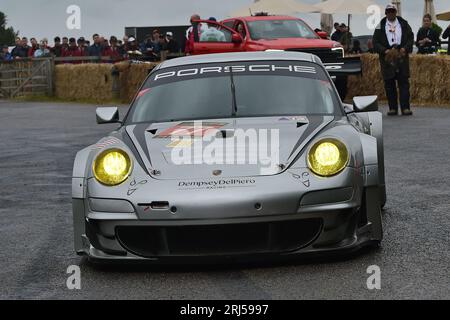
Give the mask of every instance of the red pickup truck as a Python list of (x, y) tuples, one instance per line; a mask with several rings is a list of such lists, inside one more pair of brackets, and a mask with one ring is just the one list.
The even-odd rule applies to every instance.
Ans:
[(241, 17), (229, 19), (219, 22), (215, 22), (203, 20), (196, 21), (193, 28), (199, 32), (193, 32), (190, 47), (190, 54), (196, 55), (201, 54), (232, 52), (276, 50), (295, 51), (310, 53), (317, 55), (321, 59), (331, 76), (337, 78), (336, 85), (343, 99), (346, 95), (347, 75), (361, 73), (361, 63), (359, 58), (344, 58), (344, 50), (341, 44), (327, 39), (327, 34), (323, 32), (316, 32), (302, 20), (294, 17), (286, 16), (256, 15), (257, 16)]

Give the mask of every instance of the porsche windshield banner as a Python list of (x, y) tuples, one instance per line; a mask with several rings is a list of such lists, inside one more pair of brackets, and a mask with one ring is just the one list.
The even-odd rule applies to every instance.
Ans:
[(325, 73), (320, 67), (313, 63), (293, 61), (256, 61), (247, 63), (239, 62), (235, 64), (225, 63), (213, 64), (215, 63), (208, 64), (165, 69), (155, 73), (151, 76), (149, 84), (153, 87), (168, 83), (187, 80), (202, 78), (230, 76), (230, 72), (235, 76), (242, 76), (240, 75), (251, 76), (264, 75), (301, 77), (319, 80), (327, 80)]

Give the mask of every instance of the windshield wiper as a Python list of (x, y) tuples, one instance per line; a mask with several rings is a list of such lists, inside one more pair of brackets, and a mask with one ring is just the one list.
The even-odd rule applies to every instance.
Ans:
[(231, 84), (232, 102), (232, 116), (235, 117), (237, 116), (238, 109), (237, 105), (236, 94), (236, 90), (235, 86), (234, 77), (232, 69), (232, 66), (230, 66), (230, 80)]

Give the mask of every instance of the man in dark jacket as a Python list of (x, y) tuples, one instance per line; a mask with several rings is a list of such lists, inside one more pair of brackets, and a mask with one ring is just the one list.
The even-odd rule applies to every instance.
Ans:
[(166, 32), (166, 37), (167, 49), (169, 52), (170, 53), (179, 53), (180, 49), (179, 46), (177, 42), (173, 37), (173, 33), (169, 31), (170, 32)]
[(401, 110), (403, 115), (412, 115), (410, 108), (410, 87), (409, 80), (410, 76), (409, 55), (412, 51), (414, 42), (414, 34), (408, 22), (402, 18), (397, 16), (397, 8), (393, 5), (386, 6), (386, 17), (382, 19), (374, 34), (373, 39), (374, 51), (379, 54), (381, 69), (385, 85), (386, 94), (389, 102), (389, 110), (388, 115), (393, 116), (398, 114), (398, 104), (397, 81), (400, 93), (400, 102)]
[(88, 52), (89, 56), (95, 56), (100, 57), (102, 53), (103, 49), (102, 42), (103, 41), (99, 35), (98, 34), (94, 34), (93, 37), (92, 36), (94, 42), (92, 46), (89, 47)]
[(431, 54), (436, 53), (440, 42), (438, 33), (432, 28), (432, 18), (430, 14), (426, 14), (423, 18), (423, 26), (419, 30), (417, 34), (417, 38), (416, 45), (418, 48), (418, 54)]
[(50, 49), (51, 53), (56, 57), (62, 57), (63, 53), (62, 45), (61, 44), (61, 40), (58, 36), (54, 38), (54, 47)]
[(337, 23), (334, 23), (335, 32), (331, 35), (331, 40), (338, 42), (340, 41), (342, 34), (342, 32), (340, 24), (336, 22)]
[(28, 52), (29, 48), (27, 44), (27, 40), (19, 39), (21, 38), (16, 38), (16, 45), (13, 49), (11, 53), (14, 59), (20, 58), (27, 58), (28, 56)]
[(450, 24), (445, 31), (442, 36), (443, 39), (449, 39), (448, 49), (447, 50), (447, 54), (450, 55)]

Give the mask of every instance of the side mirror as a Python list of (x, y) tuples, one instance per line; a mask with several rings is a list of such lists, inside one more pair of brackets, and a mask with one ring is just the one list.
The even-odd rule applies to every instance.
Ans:
[(354, 112), (373, 112), (378, 111), (378, 96), (358, 96), (353, 98), (353, 102)]
[(101, 107), (96, 109), (96, 119), (98, 124), (119, 123), (120, 123), (119, 116), (119, 112), (117, 107)]
[(318, 33), (317, 31), (317, 35), (322, 39), (328, 39), (328, 35), (327, 33), (323, 31), (319, 31)]
[(354, 109), (353, 105), (347, 104), (344, 103), (343, 105), (345, 113), (348, 114), (354, 113)]
[(243, 42), (243, 41), (242, 37), (238, 34), (237, 33), (233, 33), (232, 36), (232, 40), (231, 38), (232, 43), (239, 44)]

